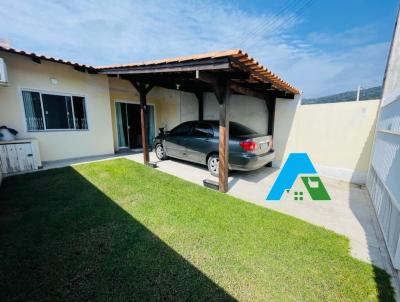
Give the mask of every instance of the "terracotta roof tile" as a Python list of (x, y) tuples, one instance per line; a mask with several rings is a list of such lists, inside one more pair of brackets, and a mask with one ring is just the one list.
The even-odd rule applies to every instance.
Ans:
[(144, 66), (162, 64), (177, 62), (183, 62), (187, 61), (204, 59), (211, 58), (216, 58), (232, 56), (240, 53), (240, 50), (229, 50), (227, 51), (218, 51), (192, 55), (182, 56), (172, 58), (168, 58), (138, 62), (129, 63), (123, 64), (110, 65), (102, 66), (96, 66), (97, 69), (111, 69), (116, 68), (133, 67)]
[(81, 64), (76, 62), (70, 61), (65, 60), (40, 54), (17, 49), (9, 47), (1, 46), (0, 45), (0, 50), (12, 53), (39, 58), (45, 60), (74, 66), (84, 68), (91, 69), (95, 69), (93, 66)]
[(277, 88), (282, 89), (294, 94), (300, 93), (299, 90), (260, 64), (246, 53), (239, 49), (221, 51), (217, 51), (199, 54), (162, 59), (133, 63), (115, 65), (99, 66), (93, 66), (82, 64), (53, 57), (8, 47), (0, 46), (0, 50), (8, 52), (42, 59), (83, 68), (90, 69), (95, 71), (119, 68), (126, 68), (141, 67), (151, 65), (155, 65), (191, 61), (205, 59), (209, 59), (226, 57), (230, 57), (234, 58), (241, 63), (245, 65), (253, 72), (252, 77), (262, 81), (267, 81)]
[(261, 75), (261, 77), (256, 74), (252, 75), (262, 81), (263, 81), (262, 77), (264, 77), (274, 86), (278, 88), (294, 94), (301, 93), (298, 89), (264, 67), (246, 53), (239, 49), (232, 49), (234, 50), (218, 51), (205, 53), (186, 56), (182, 56), (148, 61), (114, 65), (100, 66), (96, 66), (96, 69), (101, 70), (142, 67), (152, 65), (159, 65), (163, 64), (184, 62), (194, 60), (209, 59), (225, 57), (230, 57), (234, 58), (246, 66), (252, 71)]

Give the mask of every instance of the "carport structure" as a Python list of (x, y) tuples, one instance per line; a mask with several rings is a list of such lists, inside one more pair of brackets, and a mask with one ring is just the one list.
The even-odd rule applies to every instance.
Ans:
[(219, 190), (226, 193), (228, 189), (229, 123), (230, 97), (233, 93), (255, 97), (265, 101), (268, 112), (268, 134), (273, 135), (276, 98), (291, 99), (300, 91), (265, 68), (247, 54), (239, 50), (229, 50), (195, 55), (136, 63), (98, 67), (97, 72), (104, 74), (129, 80), (139, 93), (140, 97), (142, 140), (144, 163), (149, 164), (149, 151), (147, 139), (146, 102), (146, 96), (153, 87), (157, 86), (169, 89), (174, 89), (192, 93), (196, 95), (199, 105), (198, 118), (202, 121), (204, 105), (203, 101), (205, 92), (214, 93), (219, 104)]

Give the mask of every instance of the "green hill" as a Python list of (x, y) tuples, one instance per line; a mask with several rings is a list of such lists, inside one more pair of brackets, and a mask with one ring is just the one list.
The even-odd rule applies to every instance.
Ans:
[[(357, 96), (357, 91), (356, 90), (352, 91), (348, 91), (332, 95), (322, 97), (314, 98), (308, 98), (302, 99), (302, 104), (316, 104), (327, 103), (344, 102), (355, 101)], [(360, 93), (360, 100), (365, 101), (363, 100), (381, 99), (382, 86), (372, 87), (373, 88), (362, 89)]]

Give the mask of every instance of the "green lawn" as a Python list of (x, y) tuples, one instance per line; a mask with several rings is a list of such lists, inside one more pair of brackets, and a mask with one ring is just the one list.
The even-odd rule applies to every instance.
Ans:
[(296, 219), (190, 183), (125, 159), (119, 159), (6, 178), (0, 191), (0, 300), (39, 301), (76, 300), (128, 300), (185, 301), (206, 300), (285, 301), (392, 301), (393, 294), (388, 275), (382, 270), (352, 258), (349, 254), (349, 242), (345, 237)]

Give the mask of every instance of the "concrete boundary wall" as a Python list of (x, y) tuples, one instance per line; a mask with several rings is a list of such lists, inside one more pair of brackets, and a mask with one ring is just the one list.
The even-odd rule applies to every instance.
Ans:
[(365, 184), (371, 155), (372, 144), (378, 108), (379, 100), (306, 105), (300, 105), (301, 101), (299, 97), (295, 101), (278, 100), (276, 107), (274, 145), (276, 152), (276, 158), (273, 163), (273, 167), (281, 167), (289, 154), (293, 152), (307, 152), (319, 172), (322, 175), (359, 184)]

